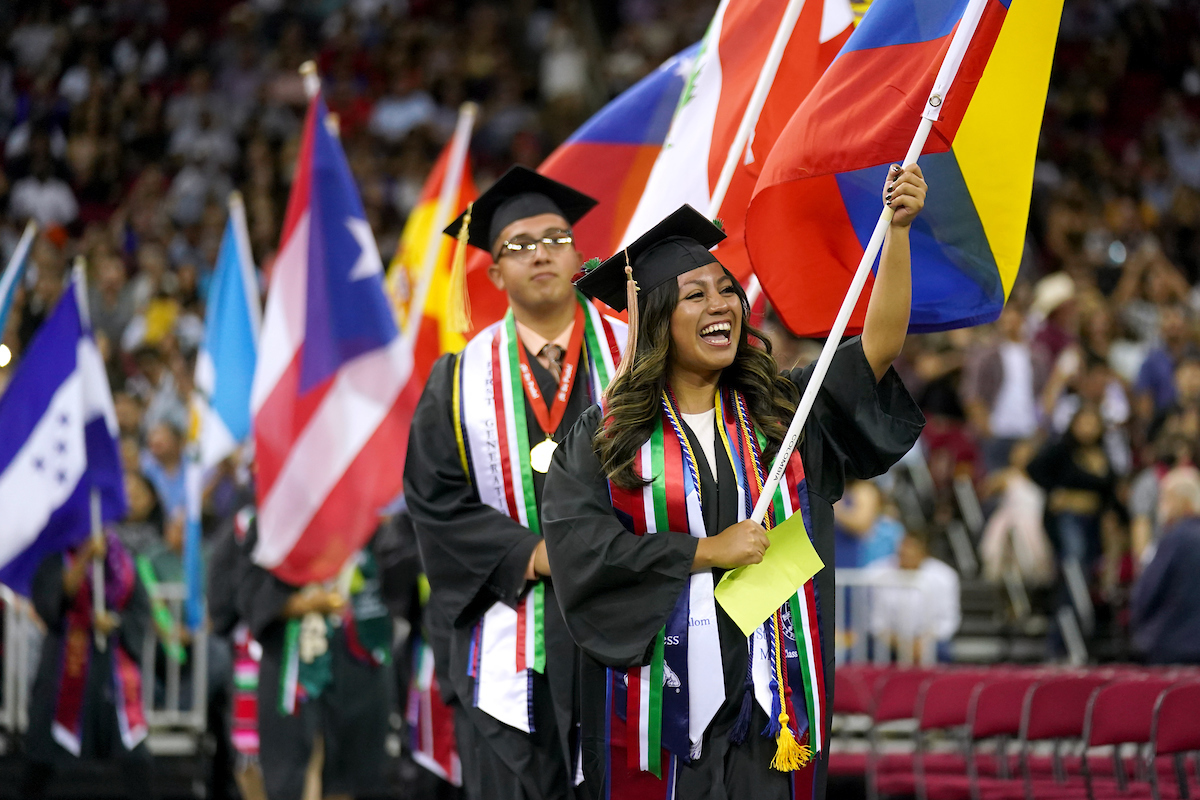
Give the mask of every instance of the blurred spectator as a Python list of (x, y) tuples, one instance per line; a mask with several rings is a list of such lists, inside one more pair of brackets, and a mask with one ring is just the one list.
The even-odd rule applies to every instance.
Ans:
[(980, 552), (984, 577), (994, 582), (1001, 582), (1013, 567), (1027, 586), (1038, 587), (1051, 584), (1055, 576), (1054, 556), (1044, 523), (1045, 493), (1028, 475), (1026, 468), (1035, 451), (1032, 441), (1018, 441), (1010, 448), (1008, 466), (991, 474), (985, 484), (984, 497), (999, 495), (999, 502), (987, 522), (981, 537)]
[(1170, 263), (1156, 238), (1145, 237), (1141, 244), (1125, 263), (1121, 279), (1114, 292), (1112, 300), (1115, 307), (1119, 309), (1124, 319), (1142, 341), (1151, 342), (1159, 338), (1161, 309), (1187, 301), (1190, 291), (1187, 281), (1175, 266)]
[[(910, 532), (904, 536), (895, 555), (876, 562), (868, 567), (872, 576), (884, 585), (873, 588), (871, 598), (871, 631), (898, 646), (905, 642), (912, 642), (914, 662), (923, 662), (922, 639), (927, 637), (936, 650), (936, 661), (951, 661), (949, 642), (961, 624), (959, 577), (956, 571), (944, 562), (929, 556), (925, 537)], [(897, 578), (912, 581), (907, 585), (893, 585)]]
[(855, 568), (865, 566), (862, 553), (864, 542), (869, 538), (882, 509), (882, 497), (877, 487), (870, 480), (858, 480), (848, 483), (841, 499), (834, 504), (835, 525), (834, 530), (834, 558), (836, 567)]
[(897, 518), (897, 514), (878, 485), (868, 479), (849, 482), (841, 499), (834, 504), (835, 522), (835, 566), (840, 567), (860, 568), (871, 562), (894, 554), (904, 533), (903, 526)]
[(42, 227), (53, 225), (67, 225), (77, 218), (79, 211), (78, 203), (69, 183), (54, 175), (53, 165), (47, 156), (41, 155), (32, 160), (31, 174), (14, 182), (9, 203), (9, 215), (17, 220), (35, 219)]
[(1176, 390), (1174, 373), (1183, 356), (1195, 354), (1195, 339), (1190, 326), (1189, 313), (1183, 305), (1171, 305), (1161, 309), (1158, 342), (1147, 354), (1138, 373), (1135, 388), (1140, 419), (1150, 421), (1156, 413), (1161, 413), (1175, 402)]
[(186, 407), (177, 386), (175, 377), (164, 361), (163, 356), (158, 347), (142, 346), (133, 354), (138, 372), (127, 380), (126, 389), (136, 394), (145, 408), (142, 418), (142, 430), (146, 431), (161, 422), (167, 422), (180, 431), (185, 429), (188, 418)]
[(1015, 444), (1036, 434), (1039, 426), (1038, 401), (1049, 377), (1050, 367), (1045, 351), (1032, 349), (1025, 334), (1025, 318), (1018, 304), (1009, 303), (1002, 312), (993, 337), (968, 351), (961, 390), (968, 417), (981, 440), (984, 465), (988, 472), (1009, 464), (1009, 452)]
[(127, 471), (125, 475), (125, 487), (128, 506), (127, 516), (116, 528), (118, 536), (127, 549), (135, 556), (147, 553), (156, 547), (162, 540), (166, 524), (164, 511), (157, 492), (144, 475), (135, 471)]
[(168, 422), (162, 421), (153, 425), (147, 434), (146, 447), (141, 460), (142, 471), (162, 502), (164, 515), (168, 524), (184, 514), (186, 501), (184, 470), (182, 461), (183, 445), (183, 432)]
[(102, 333), (113, 343), (121, 342), (126, 328), (135, 313), (133, 290), (127, 283), (124, 262), (118, 255), (104, 255), (95, 261), (95, 277), (89, 286), (89, 311), (93, 328)]
[[(1047, 530), (1055, 547), (1060, 572), (1059, 615), (1071, 609), (1078, 615), (1081, 630), (1087, 635), (1094, 619), (1090, 600), (1085, 587), (1095, 586), (1102, 549), (1101, 528), (1103, 515), (1114, 504), (1116, 476), (1102, 442), (1104, 424), (1099, 410), (1094, 404), (1085, 404), (1075, 413), (1066, 432), (1057, 440), (1045, 446), (1028, 465), (1028, 474), (1047, 494), (1045, 518)], [(1057, 635), (1051, 638), (1051, 648), (1059, 649), (1063, 642), (1056, 637), (1062, 633), (1056, 627)]]
[(1153, 558), (1136, 584), (1132, 605), (1132, 624), (1135, 645), (1151, 663), (1185, 663), (1200, 664), (1200, 594), (1196, 590), (1196, 578), (1200, 573), (1200, 475), (1194, 467), (1174, 469), (1163, 478), (1159, 506), (1159, 517), (1165, 531)]
[(1115, 473), (1122, 476), (1128, 474), (1132, 466), (1132, 457), (1128, 434), (1125, 426), (1130, 417), (1130, 406), (1124, 387), (1105, 360), (1074, 346), (1061, 354), (1043, 393), (1044, 411), (1049, 416), (1051, 433), (1060, 434), (1066, 431), (1083, 405), (1091, 405), (1099, 411), (1103, 425), (1102, 441), (1109, 461)]
[(1173, 417), (1170, 424), (1163, 428), (1152, 446), (1153, 461), (1138, 473), (1131, 482), (1128, 501), (1130, 520), (1130, 542), (1135, 570), (1153, 553), (1153, 546), (1162, 531), (1157, 517), (1160, 485), (1163, 477), (1173, 468), (1193, 464), (1197, 430), (1187, 436), (1181, 429), (1179, 417)]
[(1070, 276), (1064, 273), (1055, 273), (1041, 280), (1036, 286), (1032, 307), (1037, 328), (1033, 341), (1035, 346), (1042, 351), (1042, 357), (1053, 364), (1064, 350), (1077, 341), (1077, 308), (1075, 300), (1076, 286)]

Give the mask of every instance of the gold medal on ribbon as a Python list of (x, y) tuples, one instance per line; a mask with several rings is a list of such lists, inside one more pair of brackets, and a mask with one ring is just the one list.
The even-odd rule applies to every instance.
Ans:
[(515, 343), (519, 361), (519, 370), (529, 408), (533, 411), (545, 439), (530, 449), (530, 468), (544, 475), (549, 469), (557, 444), (553, 439), (554, 432), (558, 429), (565, 414), (578, 369), (582, 345), (582, 337), (586, 323), (582, 306), (577, 306), (575, 319), (568, 346), (564, 354), (566, 359), (559, 378), (557, 391), (549, 408), (528, 363), (526, 348), (519, 342)]
[(532, 448), (530, 452), (530, 465), (532, 469), (539, 473), (545, 474), (548, 470), (558, 444), (548, 437), (544, 440)]

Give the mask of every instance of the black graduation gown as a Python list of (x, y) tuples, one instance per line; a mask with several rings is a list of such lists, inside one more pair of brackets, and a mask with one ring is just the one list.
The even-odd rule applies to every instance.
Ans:
[[(533, 676), (534, 733), (527, 735), (472, 707), (473, 681), (467, 674), (470, 641), (474, 625), (496, 601), (515, 607), (532, 584), (525, 580), (527, 565), (540, 537), (497, 510), (481, 502), (461, 466), (452, 418), (452, 398), (455, 357), (447, 354), (434, 365), (414, 417), (406, 460), (405, 491), (431, 592), (424, 614), (443, 699), (456, 709), (456, 732), (469, 796), (474, 781), (482, 782), (483, 797), (567, 797), (574, 769), (575, 683), (576, 649), (563, 621), (552, 578), (545, 580), (544, 628), (546, 651), (546, 674)], [(555, 439), (560, 441), (593, 401), (588, 372), (582, 362)], [(558, 389), (553, 377), (527, 349), (528, 362), (545, 398), (552, 399)], [(531, 444), (544, 437), (527, 397), (526, 422)], [(473, 765), (469, 751), (485, 744), (494, 758)], [(545, 477), (534, 470), (535, 497), (540, 510)]]
[[(559, 576), (558, 594), (568, 627), (582, 651), (580, 681), (583, 766), (587, 786), (594, 797), (604, 797), (604, 747), (605, 667), (624, 669), (649, 663), (653, 642), (687, 585), (698, 540), (682, 532), (637, 537), (626, 530), (613, 514), (608, 485), (591, 445), (602, 416), (598, 406), (586, 412), (558, 450), (548, 475), (543, 517), (552, 570)], [(800, 448), (805, 470), (816, 549), (826, 564), (833, 564), (833, 503), (840, 497), (847, 478), (869, 478), (885, 471), (914, 445), (925, 420), (893, 369), (877, 384), (857, 337), (839, 347), (805, 428)], [(702, 756), (680, 771), (677, 798), (789, 798), (788, 777), (768, 768), (775, 744), (758, 735), (768, 721), (756, 702), (747, 743), (732, 747), (727, 739), (742, 703), (747, 654), (746, 638), (717, 603), (726, 699), (706, 734)], [(718, 473), (715, 485), (704, 458), (700, 463), (707, 533), (713, 536), (737, 520), (736, 482), (723, 449), (717, 445)], [(834, 572), (827, 567), (816, 578), (822, 626), (827, 708), (832, 708), (834, 664)], [(823, 751), (818, 765), (817, 796), (823, 797), (827, 751)], [(811, 367), (786, 375), (803, 391), (811, 374)]]
[(262, 648), (257, 695), (260, 750), (259, 759), (269, 800), (300, 800), (315, 735), (322, 734), (324, 742), (323, 794), (367, 795), (383, 786), (392, 681), (389, 665), (375, 666), (365, 663), (349, 653), (343, 628), (336, 628), (328, 643), (332, 657), (332, 680), (315, 701), (302, 702), (294, 715), (282, 714), (279, 703), (287, 621), (281, 616), (286, 602), (299, 588), (285, 583), (249, 559), (257, 539), (257, 519), (247, 532), (237, 573), (236, 610)]
[[(66, 632), (66, 615), (71, 603), (63, 589), (64, 556), (53, 554), (44, 558), (35, 575), (31, 595), (34, 607), (46, 626), (38, 668), (30, 696), (26, 751), (31, 761), (49, 764), (69, 755), (52, 737), (52, 725), (57, 707), (63, 637)], [(106, 652), (96, 650), (94, 637), (89, 634), (90, 654), (83, 710), (81, 752), (82, 758), (115, 758), (129, 755), (121, 737), (114, 699), (112, 642), (118, 643), (137, 663), (141, 663), (144, 639), (150, 633), (151, 615), (149, 598), (140, 580), (135, 578), (134, 591), (125, 608), (119, 611), (121, 623)], [(154, 691), (154, 675), (143, 675), (143, 691)], [(150, 759), (143, 741), (133, 752), (138, 758)]]

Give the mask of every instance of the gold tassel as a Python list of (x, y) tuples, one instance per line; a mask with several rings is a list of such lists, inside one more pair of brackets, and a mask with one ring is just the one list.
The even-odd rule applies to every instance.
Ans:
[(628, 255), (627, 249), (626, 252), (627, 265), (625, 269), (627, 281), (627, 307), (628, 329), (625, 349), (620, 363), (609, 384), (610, 386), (614, 384), (617, 377), (623, 375), (632, 369), (637, 347), (637, 333), (639, 321), (638, 300), (638, 287), (634, 278)]
[(471, 313), (470, 300), (466, 284), (466, 258), (469, 234), (468, 230), (471, 220), (473, 203), (469, 203), (465, 212), (462, 225), (457, 235), (454, 255), (452, 262), (449, 290), (447, 301), (447, 328), (458, 333), (467, 333), (471, 328)]
[(785, 711), (778, 716), (781, 728), (777, 738), (777, 751), (770, 765), (773, 769), (783, 772), (790, 772), (801, 769), (808, 764), (812, 757), (811, 749), (807, 746), (799, 744), (789, 726), (789, 717)]

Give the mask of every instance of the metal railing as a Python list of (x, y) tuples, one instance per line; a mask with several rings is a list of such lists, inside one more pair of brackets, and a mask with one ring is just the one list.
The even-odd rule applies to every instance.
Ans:
[(837, 665), (872, 662), (878, 664), (897, 663), (903, 666), (910, 666), (916, 663), (931, 664), (937, 660), (936, 641), (931, 632), (908, 625), (899, 630), (890, 630), (877, 624), (877, 615), (873, 614), (874, 604), (886, 600), (880, 590), (892, 592), (921, 592), (916, 575), (899, 570), (884, 572), (873, 570), (840, 568), (836, 571), (835, 633), (835, 655)]
[[(173, 623), (165, 641), (157, 627), (152, 625), (142, 648), (143, 704), (149, 730), (148, 745), (154, 754), (194, 754), (206, 729), (208, 636), (203, 628), (193, 634), (186, 665), (169, 653), (179, 650), (186, 589), (182, 583), (162, 583), (151, 594), (151, 601), (167, 608)], [(4, 604), (3, 692), (0, 698), (0, 729), (10, 737), (23, 733), (28, 728), (28, 705), (33, 673), (37, 665), (34, 631), (40, 631), (40, 625), (28, 603), (6, 586), (0, 585), (0, 599)]]
[(34, 624), (28, 613), (27, 602), (6, 586), (0, 584), (0, 598), (4, 605), (3, 695), (0, 699), (0, 726), (11, 735), (24, 731), (28, 724), (28, 700), (31, 687), (33, 664), (30, 634)]

